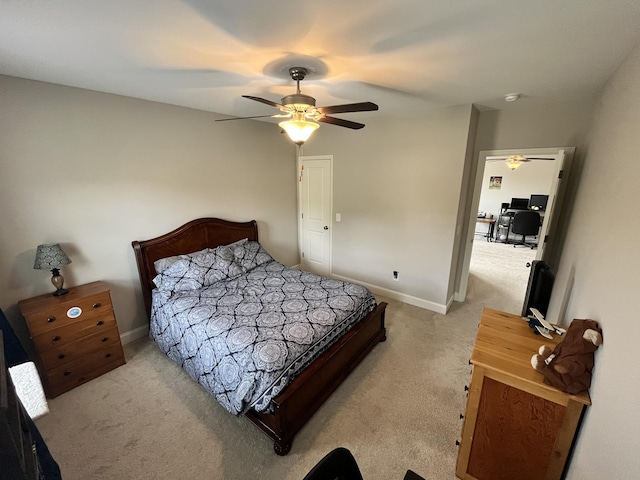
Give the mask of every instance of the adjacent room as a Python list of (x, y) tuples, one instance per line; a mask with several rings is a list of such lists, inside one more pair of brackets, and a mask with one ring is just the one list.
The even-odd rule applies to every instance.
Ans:
[[(640, 375), (632, 342), (639, 333), (634, 297), (640, 286), (637, 227), (627, 208), (636, 199), (640, 139), (640, 4), (633, 0), (542, 2), (418, 2), (413, 0), (334, 2), (163, 0), (33, 2), (0, 2), (0, 321), (3, 350), (0, 446), (0, 467), (16, 478), (77, 479), (306, 479), (324, 456), (342, 446), (356, 458), (359, 479), (382, 479), (635, 478), (640, 468), (637, 451), (640, 428), (635, 421)], [(575, 318), (594, 320), (600, 329), (590, 387), (575, 394), (551, 385), (529, 359), (544, 345), (557, 345)], [(533, 262), (542, 262), (555, 279), (543, 309), (553, 344), (521, 317), (530, 295)], [(482, 345), (500, 345), (517, 372), (496, 370), (482, 355)], [(480, 432), (501, 432), (497, 440), (479, 444)]]

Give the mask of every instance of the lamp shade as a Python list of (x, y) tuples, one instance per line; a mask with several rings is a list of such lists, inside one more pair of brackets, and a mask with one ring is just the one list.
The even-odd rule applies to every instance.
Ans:
[(70, 259), (62, 249), (59, 244), (44, 244), (38, 246), (37, 249), (34, 265), (34, 269), (52, 270), (71, 263)]
[(315, 130), (319, 128), (319, 124), (315, 122), (307, 120), (304, 115), (296, 113), (292, 120), (282, 122), (278, 123), (280, 127), (285, 130), (291, 140), (298, 145), (302, 145), (311, 135)]

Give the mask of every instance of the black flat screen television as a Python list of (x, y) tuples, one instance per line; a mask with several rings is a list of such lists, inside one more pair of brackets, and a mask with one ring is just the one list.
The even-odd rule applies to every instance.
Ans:
[(548, 199), (548, 195), (536, 194), (532, 194), (530, 198), (529, 204), (529, 208), (533, 210), (537, 210), (542, 211), (546, 210)]
[(529, 198), (512, 198), (511, 201), (510, 205), (510, 209), (519, 210), (527, 210), (529, 207)]

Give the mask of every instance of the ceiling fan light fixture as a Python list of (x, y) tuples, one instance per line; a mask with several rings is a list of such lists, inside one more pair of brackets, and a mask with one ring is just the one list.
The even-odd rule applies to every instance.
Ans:
[(513, 155), (508, 157), (505, 161), (506, 165), (512, 170), (514, 170), (520, 166), (520, 165), (526, 161), (525, 157), (521, 155)]
[(293, 119), (291, 120), (280, 122), (279, 125), (287, 134), (292, 141), (298, 145), (301, 145), (308, 140), (312, 133), (319, 128), (319, 124), (315, 122), (307, 120), (304, 114), (294, 114)]

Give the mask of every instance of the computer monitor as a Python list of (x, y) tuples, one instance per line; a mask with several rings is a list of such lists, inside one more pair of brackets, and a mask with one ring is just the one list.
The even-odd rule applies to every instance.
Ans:
[(547, 205), (548, 199), (548, 195), (536, 194), (532, 194), (530, 198), (529, 204), (529, 208), (533, 210), (545, 211)]
[(512, 198), (511, 201), (510, 205), (510, 209), (519, 210), (527, 210), (529, 207), (529, 198)]

